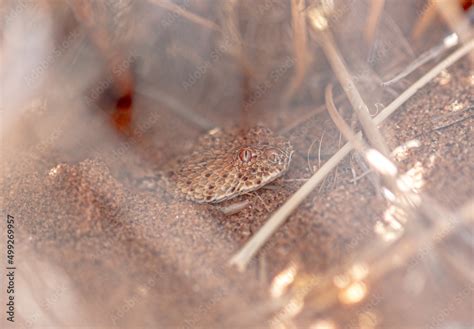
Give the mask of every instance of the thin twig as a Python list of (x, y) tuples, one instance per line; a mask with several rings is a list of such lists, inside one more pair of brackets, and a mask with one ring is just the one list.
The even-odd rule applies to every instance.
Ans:
[(347, 140), (354, 144), (354, 148), (359, 151), (363, 152), (367, 147), (359, 139), (349, 126), (343, 119), (337, 111), (333, 100), (332, 93), (332, 84), (329, 84), (326, 88), (325, 93), (326, 107), (334, 123), (340, 132), (345, 138)]
[[(230, 265), (236, 265), (239, 270), (243, 271), (250, 260), (266, 242), (271, 236), (285, 221), (288, 217), (314, 189), (322, 180), (352, 149), (351, 143), (347, 143), (337, 152), (304, 184), (274, 213), (270, 217), (260, 229), (229, 261)], [(474, 40), (471, 40), (437, 65), (418, 80), (393, 101), (378, 115), (374, 119), (375, 124), (380, 124), (393, 113), (420, 89), (436, 77), (440, 72), (453, 64), (472, 50), (474, 49)]]
[(371, 119), (368, 108), (361, 96), (347, 68), (347, 67), (336, 46), (332, 34), (327, 28), (318, 32), (318, 41), (321, 45), (332, 68), (352, 105), (354, 111), (357, 115), (365, 133), (371, 144), (375, 148), (384, 155), (389, 155), (388, 149), (381, 134)]
[(432, 131), (435, 131), (444, 129), (459, 123), (464, 121), (466, 120), (474, 117), (474, 115), (470, 115), (472, 116), (466, 116), (468, 117), (461, 118), (455, 121), (450, 122), (443, 125), (440, 125), (433, 128)]
[[(354, 155), (356, 160), (361, 168), (366, 170), (368, 169), (363, 160), (364, 151), (369, 147), (359, 138), (358, 138), (351, 128), (344, 120), (337, 110), (334, 103), (332, 93), (332, 85), (330, 84), (326, 87), (325, 94), (326, 106), (331, 117), (334, 123), (346, 140), (352, 142), (354, 147), (356, 151)], [(370, 181), (373, 185), (377, 195), (381, 194), (380, 192), (381, 188), (379, 183), (376, 177), (371, 175), (369, 178)], [(393, 179), (389, 179), (391, 180), (390, 185), (394, 186)]]
[(397, 82), (404, 78), (429, 61), (434, 59), (444, 52), (457, 45), (458, 41), (457, 35), (453, 33), (443, 39), (443, 42), (439, 45), (436, 46), (425, 52), (419, 56), (402, 71), (394, 77), (389, 79), (388, 81), (382, 82), (383, 87)]

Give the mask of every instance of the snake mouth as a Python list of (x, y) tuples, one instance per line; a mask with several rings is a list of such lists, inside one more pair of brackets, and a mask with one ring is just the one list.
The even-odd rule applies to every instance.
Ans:
[(212, 200), (201, 201), (204, 203), (205, 202), (215, 204), (224, 201), (236, 198), (237, 197), (255, 191), (268, 184), (272, 182), (285, 174), (286, 170), (278, 172), (275, 176), (269, 176), (263, 184), (257, 185), (249, 187), (245, 187), (240, 189), (238, 194), (232, 193), (229, 192), (221, 197), (215, 198)]
[(224, 194), (219, 197), (214, 196), (212, 199), (203, 200), (199, 203), (210, 203), (214, 204), (219, 203), (223, 201), (229, 200), (248, 193), (255, 191), (281, 177), (288, 171), (293, 151), (291, 151), (288, 155), (287, 161), (286, 161), (281, 169), (273, 171), (267, 175), (258, 179), (262, 182), (252, 185), (254, 186), (246, 186), (242, 181), (238, 185), (228, 189), (225, 194)]

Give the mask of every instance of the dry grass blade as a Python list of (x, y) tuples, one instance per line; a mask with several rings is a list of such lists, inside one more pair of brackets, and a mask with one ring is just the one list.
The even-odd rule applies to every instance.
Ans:
[(429, 61), (434, 59), (441, 55), (444, 52), (457, 45), (458, 43), (458, 36), (454, 33), (444, 38), (441, 44), (423, 53), (410, 64), (403, 70), (394, 77), (389, 80), (382, 83), (383, 86), (387, 86), (391, 84), (395, 83), (412, 73), (417, 69)]
[(373, 123), (367, 106), (363, 100), (353, 80), (351, 75), (347, 69), (343, 59), (336, 47), (334, 40), (330, 31), (326, 29), (318, 33), (318, 40), (321, 45), (332, 68), (344, 90), (369, 140), (373, 147), (383, 154), (388, 155), (388, 149), (381, 134)]
[(391, 103), (378, 115), (374, 119), (375, 124), (380, 124), (400, 106), (404, 103), (411, 97), (420, 89), (433, 79), (442, 71), (450, 66), (467, 54), (468, 54), (474, 50), (474, 39), (465, 44), (429, 71), (419, 79), (413, 84)]
[[(326, 106), (329, 114), (337, 128), (338, 128), (340, 132), (348, 142), (352, 143), (353, 147), (359, 152), (354, 154), (357, 162), (361, 168), (368, 169), (363, 160), (363, 156), (367, 162), (367, 160), (365, 157), (365, 151), (369, 148), (362, 140), (360, 135), (356, 135), (353, 131), (351, 127), (347, 124), (337, 110), (333, 99), (332, 84), (330, 84), (326, 87), (325, 94)], [(371, 182), (378, 194), (380, 194), (380, 185), (378, 180), (373, 176), (369, 176), (369, 181)], [(393, 180), (389, 177), (385, 177), (390, 181), (390, 186), (394, 186)], [(370, 173), (370, 169), (368, 172)]]
[[(270, 217), (267, 221), (261, 228), (229, 261), (230, 265), (236, 265), (239, 270), (243, 271), (250, 260), (266, 242), (271, 236), (285, 221), (288, 217), (325, 177), (352, 149), (351, 144), (347, 143), (330, 159), (304, 184), (274, 213)], [(418, 80), (390, 104), (378, 115), (374, 119), (375, 124), (380, 124), (419, 90), (433, 79), (443, 70), (447, 68), (474, 49), (474, 39), (456, 51), (437, 65)]]
[(325, 92), (326, 105), (328, 112), (334, 123), (344, 137), (345, 137), (347, 141), (351, 142), (356, 150), (360, 151), (364, 151), (367, 147), (361, 143), (360, 139), (353, 133), (351, 128), (347, 124), (339, 114), (334, 103), (332, 91), (332, 84), (330, 84), (326, 87)]

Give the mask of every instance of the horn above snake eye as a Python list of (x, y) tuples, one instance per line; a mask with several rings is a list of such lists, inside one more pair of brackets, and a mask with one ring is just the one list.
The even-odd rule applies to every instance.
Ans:
[(239, 159), (243, 162), (249, 162), (252, 158), (252, 154), (251, 150), (247, 148), (244, 148), (239, 151)]

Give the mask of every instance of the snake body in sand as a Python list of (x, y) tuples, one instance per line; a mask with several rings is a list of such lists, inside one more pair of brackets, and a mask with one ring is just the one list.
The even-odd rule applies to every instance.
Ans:
[(168, 183), (173, 185), (175, 191), (189, 200), (200, 203), (217, 203), (258, 189), (281, 176), (288, 170), (293, 152), (290, 142), (283, 137), (277, 135), (267, 128), (260, 126), (244, 130), (237, 130), (226, 133), (219, 129), (215, 129), (199, 139), (189, 154), (178, 160), (173, 165), (167, 176)]

